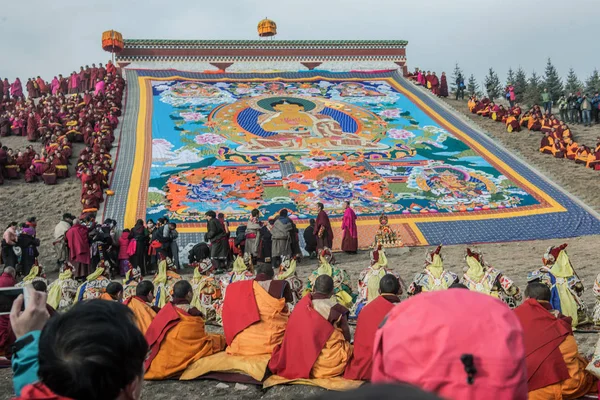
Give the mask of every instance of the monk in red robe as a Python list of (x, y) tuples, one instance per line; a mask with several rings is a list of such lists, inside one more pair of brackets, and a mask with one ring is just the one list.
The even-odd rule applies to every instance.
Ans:
[(448, 87), (447, 80), (445, 72), (442, 72), (442, 75), (440, 80), (439, 95), (441, 97), (448, 97)]
[(200, 359), (224, 350), (225, 346), (225, 338), (220, 335), (213, 335), (205, 333), (205, 325), (202, 313), (190, 304), (194, 296), (191, 284), (187, 281), (181, 280), (173, 286), (173, 300), (162, 308), (149, 326), (145, 336), (149, 346), (149, 354), (144, 364), (145, 372), (145, 379), (152, 380), (167, 379), (178, 375), (182, 372), (191, 364)]
[(326, 247), (330, 249), (332, 248), (334, 236), (330, 221), (327, 214), (324, 210), (324, 205), (320, 201), (317, 205), (318, 211), (318, 215), (316, 221), (314, 230), (314, 234), (317, 239), (317, 251), (319, 251)]
[(112, 61), (109, 60), (107, 65), (106, 68), (106, 72), (107, 74), (111, 74), (113, 78), (116, 74), (116, 68), (112, 62)]
[(572, 332), (571, 323), (571, 318), (562, 316), (558, 311), (552, 310), (550, 303), (551, 292), (548, 286), (537, 282), (529, 284), (525, 292), (527, 298), (525, 302), (514, 310), (523, 327), (528, 379), (529, 400), (562, 399), (574, 399), (582, 397), (589, 393), (597, 391), (597, 379), (585, 370), (588, 362), (579, 354), (576, 342)]
[(76, 219), (73, 224), (73, 226), (69, 229), (65, 235), (68, 245), (70, 257), (69, 258), (70, 263), (75, 267), (75, 277), (85, 277), (90, 274), (89, 266), (91, 258), (90, 246), (88, 236), (88, 228), (85, 226), (80, 224), (80, 220)]
[(39, 139), (38, 134), (38, 127), (37, 122), (33, 113), (30, 113), (27, 120), (27, 129), (26, 127), (27, 137), (28, 141), (33, 142), (37, 141)]
[[(4, 356), (11, 345), (15, 342), (16, 338), (11, 328), (10, 319), (10, 315), (0, 315), (0, 356)], [(5, 267), (0, 277), (0, 288), (8, 287), (12, 287), (16, 285), (16, 270), (12, 267)]]
[(433, 72), (430, 82), (431, 82), (431, 89), (434, 95), (439, 95), (439, 88), (440, 82), (435, 72)]
[(382, 277), (380, 281), (380, 296), (365, 306), (361, 311), (358, 317), (354, 340), (354, 349), (353, 356), (348, 365), (345, 371), (344, 378), (351, 380), (370, 380), (371, 376), (373, 349), (373, 344), (375, 340), (375, 334), (381, 323), (390, 310), (401, 300), (398, 296), (400, 289), (400, 285), (398, 280), (394, 275), (388, 274)]
[(346, 308), (340, 305), (333, 299), (334, 291), (333, 279), (327, 275), (321, 275), (315, 280), (314, 293), (309, 293), (297, 303), (289, 319), (287, 328), (282, 343), (274, 349), (272, 357), (269, 363), (269, 368), (274, 374), (287, 379), (324, 379), (342, 376), (352, 352), (347, 316), (349, 312)]

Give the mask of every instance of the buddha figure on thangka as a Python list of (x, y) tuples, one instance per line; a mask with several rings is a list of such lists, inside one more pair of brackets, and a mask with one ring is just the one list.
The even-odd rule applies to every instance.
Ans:
[(291, 258), (284, 256), (281, 259), (281, 263), (277, 274), (275, 277), (276, 280), (286, 280), (288, 283), (292, 292), (293, 301), (289, 308), (292, 310), (294, 305), (302, 298), (303, 281), (298, 278), (296, 269), (297, 263), (296, 258)]
[(325, 247), (319, 254), (319, 266), (316, 270), (312, 272), (308, 279), (304, 293), (305, 294), (312, 291), (317, 278), (322, 275), (328, 275), (333, 278), (334, 284), (334, 291), (337, 302), (350, 310), (354, 303), (356, 296), (352, 291), (350, 278), (348, 274), (345, 270), (335, 266), (335, 258), (332, 252), (329, 248)]
[(538, 281), (547, 285), (551, 290), (551, 297), (550, 301), (552, 308), (558, 311), (562, 314), (572, 319), (572, 326), (576, 327), (590, 322), (590, 318), (587, 314), (587, 308), (582, 298), (584, 287), (573, 267), (566, 251), (567, 243), (560, 246), (553, 246), (549, 247), (542, 259), (544, 265), (528, 274), (528, 282)]
[(394, 275), (400, 281), (400, 291), (397, 295), (401, 295), (406, 286), (398, 274), (388, 268), (388, 260), (386, 256), (385, 251), (380, 243), (370, 252), (370, 266), (362, 271), (359, 276), (358, 285), (358, 296), (351, 313), (354, 316), (358, 316), (363, 307), (380, 295), (379, 290), (380, 279), (387, 274)]
[(467, 253), (465, 257), (467, 267), (461, 282), (471, 290), (473, 290), (496, 297), (506, 303), (509, 307), (513, 308), (517, 307), (522, 300), (520, 289), (516, 286), (512, 280), (503, 275), (501, 271), (497, 270), (485, 262), (482, 253), (467, 248)]
[(448, 289), (452, 284), (456, 283), (460, 280), (457, 275), (449, 270), (445, 270), (443, 266), (443, 258), (441, 254), (442, 245), (440, 245), (435, 250), (427, 252), (425, 263), (425, 267), (422, 272), (417, 274), (408, 289), (408, 294), (409, 296), (424, 292), (443, 290)]

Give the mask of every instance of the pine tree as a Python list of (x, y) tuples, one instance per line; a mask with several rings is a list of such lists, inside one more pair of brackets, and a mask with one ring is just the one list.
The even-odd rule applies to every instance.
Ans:
[(595, 69), (592, 74), (586, 81), (586, 92), (589, 96), (593, 96), (596, 92), (600, 92), (600, 75), (599, 70)]
[(550, 94), (553, 101), (557, 101), (563, 93), (563, 85), (561, 80), (555, 68), (552, 63), (549, 57), (546, 65), (544, 81), (543, 88), (548, 90)]
[(507, 86), (516, 84), (515, 83), (516, 77), (514, 71), (513, 72), (512, 68), (509, 68), (507, 75), (506, 87)]
[(493, 100), (501, 96), (501, 90), (502, 90), (499, 78), (492, 68), (489, 68), (489, 74), (485, 77), (484, 84), (485, 88), (489, 98)]
[(515, 75), (515, 79), (514, 83), (515, 93), (517, 101), (523, 101), (524, 97), (527, 87), (527, 77), (525, 72), (520, 66)]
[(565, 91), (569, 94), (570, 93), (576, 93), (582, 90), (583, 85), (582, 83), (577, 76), (573, 68), (570, 68), (568, 75), (566, 79), (565, 87)]
[(469, 95), (469, 96), (478, 95), (479, 93), (479, 85), (476, 80), (473, 74), (471, 74), (468, 80), (467, 87), (467, 91)]
[(531, 106), (541, 103), (541, 94), (542, 90), (541, 85), (541, 81), (538, 75), (534, 71), (529, 79), (527, 87), (524, 98), (525, 103)]
[(464, 74), (462, 70), (456, 62), (455, 67), (453, 73), (451, 77), (450, 88), (451, 93), (456, 93), (457, 88), (456, 81), (459, 75), (464, 78)]

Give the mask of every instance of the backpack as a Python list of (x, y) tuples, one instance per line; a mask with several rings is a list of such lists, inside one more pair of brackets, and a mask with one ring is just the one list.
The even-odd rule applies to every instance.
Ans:
[(136, 254), (137, 248), (137, 241), (132, 239), (129, 243), (128, 246), (127, 251), (127, 255), (131, 257), (132, 256)]

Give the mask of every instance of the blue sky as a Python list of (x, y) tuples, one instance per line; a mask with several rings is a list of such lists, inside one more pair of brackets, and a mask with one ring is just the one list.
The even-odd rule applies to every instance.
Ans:
[(267, 16), (278, 23), (279, 33), (276, 39), (404, 39), (410, 42), (407, 50), (408, 66), (451, 73), (457, 61), (468, 75), (473, 72), (480, 83), (491, 65), (495, 68), (504, 82), (507, 68), (521, 66), (530, 74), (533, 70), (542, 75), (547, 57), (551, 56), (560, 74), (564, 77), (570, 67), (574, 67), (581, 80), (587, 78), (596, 66), (600, 68), (600, 57), (597, 53), (597, 25), (598, 3), (593, 0), (505, 0), (501, 1), (479, 0), (425, 0), (417, 1), (395, 0), (265, 0), (261, 1), (235, 0), (221, 2), (181, 0), (174, 2), (151, 0), (28, 0), (4, 2), (0, 11), (0, 77), (10, 79), (41, 75), (48, 81), (59, 73), (67, 74), (82, 65), (108, 61), (109, 55), (101, 50), (101, 31), (112, 29), (120, 31), (128, 38), (195, 39), (255, 39), (257, 21)]

